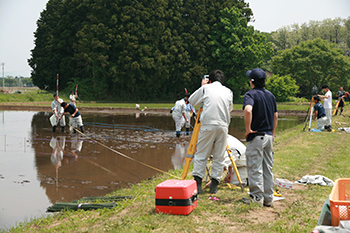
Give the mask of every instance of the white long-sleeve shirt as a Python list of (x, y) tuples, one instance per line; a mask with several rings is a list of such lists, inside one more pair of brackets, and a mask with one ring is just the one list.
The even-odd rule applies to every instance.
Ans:
[(56, 112), (61, 114), (62, 112), (63, 114), (64, 109), (65, 108), (61, 107), (61, 103), (64, 101), (60, 98), (57, 100), (60, 102), (58, 102), (55, 100), (52, 101), (51, 106), (53, 112), (55, 112), (56, 110)]
[(232, 92), (228, 87), (223, 86), (220, 82), (216, 81), (212, 83), (204, 85), (198, 89), (190, 96), (189, 101), (194, 107), (203, 103), (203, 111), (200, 116), (200, 120), (202, 124), (220, 125), (228, 127), (230, 123), (230, 112), (233, 108), (233, 96)]
[(183, 99), (176, 101), (173, 112), (172, 114), (177, 116), (181, 116), (182, 114), (186, 112), (186, 105), (184, 99)]

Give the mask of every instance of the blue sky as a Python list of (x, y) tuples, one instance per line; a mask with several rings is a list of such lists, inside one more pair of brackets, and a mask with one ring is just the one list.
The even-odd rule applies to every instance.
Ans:
[[(33, 34), (36, 30), (36, 22), (40, 16), (40, 14), (45, 8), (48, 0), (0, 0), (0, 63), (5, 63), (4, 76), (19, 76), (30, 77), (30, 73), (31, 69), (28, 65), (27, 61), (30, 57), (30, 50), (34, 48), (34, 36)], [(287, 26), (296, 23), (300, 24), (307, 23), (311, 20), (316, 20), (320, 21), (327, 18), (334, 18), (339, 17), (345, 19), (350, 17), (350, 0), (246, 0), (250, 5), (250, 7), (253, 11), (255, 22), (251, 24), (258, 30), (265, 32), (275, 31), (283, 26)], [(2, 79), (2, 66), (0, 66), (0, 76)]]

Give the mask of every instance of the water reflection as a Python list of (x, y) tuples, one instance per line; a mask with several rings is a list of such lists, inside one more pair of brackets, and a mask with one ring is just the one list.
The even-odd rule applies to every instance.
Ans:
[(187, 147), (184, 146), (180, 144), (176, 144), (175, 147), (175, 151), (171, 158), (171, 161), (173, 165), (175, 171), (176, 170), (181, 169), (184, 165), (185, 164), (185, 160), (187, 152)]
[(51, 156), (51, 162), (53, 165), (55, 169), (56, 175), (56, 191), (58, 188), (58, 168), (61, 167), (62, 162), (61, 162), (63, 159), (63, 153), (65, 146), (65, 136), (61, 137), (54, 137), (56, 136), (52, 137), (50, 142), (50, 146), (52, 149), (53, 150)]
[[(49, 119), (51, 112), (29, 112), (3, 111), (0, 123), (0, 190), (0, 208), (0, 228), (7, 227), (31, 217), (38, 216), (45, 212), (46, 208), (53, 203), (63, 201), (69, 202), (87, 196), (102, 196), (113, 191), (155, 176), (159, 172), (137, 162), (138, 161), (164, 171), (171, 169), (182, 169), (191, 135), (176, 138), (173, 121), (170, 115), (147, 115), (145, 111), (135, 115), (120, 115), (84, 114), (85, 133), (89, 136), (74, 135), (68, 131), (64, 133), (57, 132), (53, 134)], [(244, 117), (234, 117), (231, 122), (229, 133), (239, 139), (244, 139)], [(278, 131), (292, 127), (300, 122), (300, 118), (285, 118), (279, 120)], [(133, 158), (136, 162), (114, 152), (110, 148)], [(22, 208), (13, 208), (13, 203), (17, 203)], [(106, 146), (98, 144), (96, 140)]]

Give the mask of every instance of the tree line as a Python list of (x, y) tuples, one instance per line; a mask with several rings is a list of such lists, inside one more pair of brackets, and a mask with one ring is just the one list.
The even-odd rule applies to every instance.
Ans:
[[(288, 87), (292, 88), (294, 95), (301, 97), (311, 97), (314, 86), (318, 87), (318, 93), (320, 93), (322, 84), (327, 84), (335, 94), (341, 85), (345, 90), (349, 90), (350, 86), (350, 57), (350, 17), (346, 19), (337, 18), (333, 19), (325, 19), (321, 21), (311, 21), (301, 25), (295, 24), (283, 27), (274, 32), (268, 34), (264, 33), (273, 45), (274, 53), (269, 62), (265, 64), (265, 68), (272, 71), (280, 81), (278, 82), (280, 86), (288, 82)], [(281, 77), (285, 77), (285, 81), (281, 83)], [(278, 93), (279, 97), (284, 94)], [(290, 76), (293, 80), (288, 80)], [(282, 100), (287, 100), (287, 98), (282, 98)], [(293, 84), (297, 86), (296, 90)]]
[[(349, 58), (344, 45), (344, 37), (339, 37), (337, 45), (324, 39), (310, 40), (317, 38), (307, 37), (308, 40), (299, 39), (297, 44), (290, 39), (282, 47), (282, 40), (278, 40), (281, 30), (271, 33), (260, 33), (247, 24), (252, 20), (253, 15), (248, 3), (241, 0), (116, 0), (49, 0), (37, 23), (37, 29), (35, 33), (35, 46), (28, 61), (32, 69), (31, 76), (35, 85), (42, 89), (56, 91), (56, 75), (59, 74), (60, 90), (69, 91), (79, 84), (79, 96), (86, 100), (143, 101), (172, 101), (183, 97), (185, 88), (191, 92), (200, 87), (201, 77), (216, 68), (225, 71), (225, 85), (232, 89), (236, 100), (249, 88), (245, 71), (258, 67), (272, 71), (274, 75), (269, 82), (271, 86), (293, 86), (287, 94), (303, 96), (309, 95), (311, 86), (330, 81), (337, 85), (340, 79), (345, 87), (349, 87), (349, 83), (341, 80), (350, 71), (346, 67), (349, 63)], [(292, 55), (301, 51), (304, 57), (295, 56), (293, 62), (289, 59)], [(341, 32), (348, 25), (347, 21), (341, 22)], [(293, 31), (288, 31), (288, 35), (292, 38)], [(318, 58), (324, 56), (321, 62)], [(297, 51), (295, 47), (302, 47)]]
[[(202, 76), (215, 69), (224, 69), (227, 83), (239, 97), (242, 88), (247, 86), (244, 70), (251, 69), (263, 63), (272, 53), (271, 45), (266, 42), (266, 37), (256, 34), (252, 26), (247, 26), (252, 16), (252, 12), (248, 4), (241, 0), (141, 0), (137, 1), (123, 0), (49, 0), (37, 23), (37, 29), (35, 33), (35, 47), (31, 52), (31, 57), (28, 61), (32, 69), (33, 82), (40, 88), (48, 87), (51, 91), (56, 89), (56, 74), (59, 74), (60, 90), (72, 88), (78, 83), (80, 95), (85, 99), (110, 100), (136, 100), (171, 101), (184, 95), (184, 88), (192, 92), (199, 87)], [(225, 28), (233, 23), (237, 23), (236, 27)], [(255, 42), (259, 52), (253, 51)], [(230, 56), (234, 56), (236, 61), (230, 60)], [(229, 40), (233, 35), (235, 40)], [(226, 49), (229, 45), (230, 51)]]
[(1, 87), (3, 83), (5, 87), (33, 87), (34, 85), (31, 78), (27, 78), (20, 76), (14, 76), (16, 77), (11, 76), (7, 76), (4, 78), (0, 78), (0, 85)]
[(293, 48), (291, 47), (299, 45), (303, 42), (320, 38), (321, 39), (337, 45), (337, 47), (343, 50), (343, 54), (350, 57), (350, 17), (347, 19), (343, 19), (339, 18), (332, 19), (328, 18), (321, 21), (310, 20), (308, 23), (304, 23), (300, 25), (297, 23), (279, 28), (277, 31), (269, 33), (263, 33), (268, 37), (268, 41), (272, 42), (275, 53), (278, 51)]

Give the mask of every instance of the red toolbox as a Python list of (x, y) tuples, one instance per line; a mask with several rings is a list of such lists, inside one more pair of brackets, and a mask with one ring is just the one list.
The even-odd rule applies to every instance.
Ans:
[(197, 206), (197, 185), (195, 180), (166, 180), (156, 186), (156, 213), (163, 213), (179, 215), (187, 215), (191, 213)]

